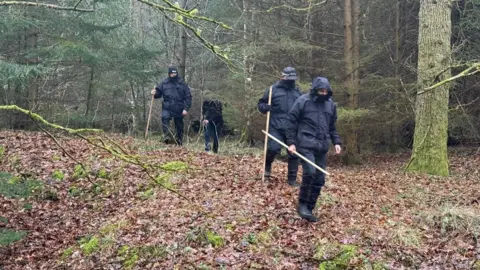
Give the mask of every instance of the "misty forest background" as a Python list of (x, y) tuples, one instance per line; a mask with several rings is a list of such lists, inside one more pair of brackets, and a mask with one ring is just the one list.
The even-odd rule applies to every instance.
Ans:
[[(2, 105), (16, 105), (40, 114), (49, 121), (73, 128), (91, 127), (132, 135), (144, 135), (150, 100), (150, 90), (167, 76), (167, 66), (176, 64), (192, 90), (194, 104), (186, 120), (185, 126), (191, 136), (198, 134), (202, 100), (215, 97), (225, 103), (224, 115), (227, 130), (223, 133), (248, 146), (263, 141), (261, 130), (266, 119), (257, 112), (256, 103), (266, 88), (277, 80), (282, 69), (289, 65), (295, 67), (299, 76), (298, 84), (303, 92), (308, 91), (311, 80), (318, 75), (331, 79), (339, 109), (338, 129), (347, 142), (347, 152), (352, 157), (358, 154), (389, 151), (394, 152), (412, 148), (415, 122), (415, 101), (419, 91), (417, 70), (420, 2), (395, 0), (321, 1), (182, 0), (177, 2), (163, 1), (159, 4), (147, 1), (49, 1), (49, 3), (75, 10), (61, 10), (4, 2), (0, 8), (0, 101)], [(448, 116), (448, 145), (478, 145), (480, 141), (480, 98), (478, 74), (459, 78), (450, 84)], [(450, 60), (441, 65), (446, 70), (450, 68), (453, 75), (462, 71), (477, 59), (480, 51), (480, 1), (476, 0), (451, 1), (451, 34), (451, 53), (433, 49), (433, 54), (447, 54)], [(35, 125), (23, 114), (2, 111), (0, 117), (0, 127), (12, 129), (36, 129)], [(159, 134), (161, 102), (157, 100), (154, 106), (151, 127), (152, 134)], [(359, 159), (351, 158), (347, 162), (354, 163)]]

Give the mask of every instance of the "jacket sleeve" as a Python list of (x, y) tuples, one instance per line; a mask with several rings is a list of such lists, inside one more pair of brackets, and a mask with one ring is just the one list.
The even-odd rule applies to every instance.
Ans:
[(333, 115), (331, 120), (330, 118), (329, 133), (330, 137), (333, 144), (336, 145), (341, 145), (341, 139), (336, 129), (337, 112), (337, 108), (335, 102), (334, 104), (332, 100), (333, 106)]
[(156, 92), (154, 96), (155, 99), (161, 98), (163, 95), (163, 82), (159, 84), (155, 87)]
[(205, 120), (207, 119), (208, 121), (207, 116), (207, 101), (203, 101), (202, 108), (202, 116), (203, 118), (201, 119)]
[(192, 102), (192, 97), (190, 89), (188, 85), (186, 83), (184, 86), (184, 95), (185, 93), (184, 100), (184, 110), (187, 111), (191, 108)]
[(286, 123), (286, 142), (288, 146), (293, 145), (291, 144), (296, 145), (296, 140), (298, 128), (298, 124), (301, 116), (303, 112), (304, 102), (302, 102), (302, 99), (298, 98), (293, 105), (289, 112)]
[(257, 106), (259, 111), (263, 114), (265, 114), (269, 111), (267, 110), (266, 110), (265, 106), (268, 105), (269, 93), (269, 87), (264, 93), (264, 94), (261, 99), (259, 99)]

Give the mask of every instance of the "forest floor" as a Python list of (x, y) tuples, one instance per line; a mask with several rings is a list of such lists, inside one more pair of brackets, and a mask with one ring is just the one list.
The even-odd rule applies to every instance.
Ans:
[[(409, 157), (408, 153), (373, 155), (365, 159), (365, 165), (344, 167), (337, 155), (329, 158), (327, 186), (323, 190), (315, 212), (320, 218), (320, 222), (312, 224), (298, 217), (295, 210), (299, 190), (286, 184), (286, 163), (278, 161), (273, 166), (274, 179), (266, 184), (261, 182), (262, 154), (246, 153), (212, 155), (186, 148), (172, 147), (116, 135), (110, 135), (127, 151), (145, 164), (157, 164), (154, 182), (140, 167), (123, 161), (81, 139), (56, 135), (67, 152), (87, 166), (85, 171), (68, 157), (45, 133), (2, 131), (0, 137), (0, 269), (322, 269), (480, 269), (480, 153), (475, 149), (453, 150), (450, 154), (451, 177), (435, 177), (403, 173), (402, 169)], [(177, 194), (161, 187), (159, 183), (181, 194)]]

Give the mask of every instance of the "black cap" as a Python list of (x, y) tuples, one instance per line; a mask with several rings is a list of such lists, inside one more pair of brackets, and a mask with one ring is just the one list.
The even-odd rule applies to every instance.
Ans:
[(173, 67), (169, 67), (168, 70), (168, 74), (174, 73), (175, 74), (179, 73), (178, 72), (176, 67), (172, 66)]
[(296, 80), (297, 78), (296, 72), (294, 68), (292, 67), (287, 67), (283, 69), (282, 76), (284, 76), (286, 80)]

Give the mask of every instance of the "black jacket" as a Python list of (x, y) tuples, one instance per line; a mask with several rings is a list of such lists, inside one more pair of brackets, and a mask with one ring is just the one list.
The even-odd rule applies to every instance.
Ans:
[(156, 86), (156, 93), (153, 98), (163, 98), (162, 109), (169, 111), (176, 115), (180, 114), (184, 110), (188, 111), (192, 104), (192, 98), (191, 94), (190, 89), (186, 83), (181, 79), (178, 75), (176, 79), (168, 78), (163, 81), (163, 82)]
[(338, 134), (335, 126), (337, 118), (336, 104), (329, 98), (325, 101), (320, 101), (318, 97), (315, 93), (314, 89), (323, 88), (328, 89), (330, 97), (332, 94), (332, 90), (327, 79), (322, 77), (318, 77), (314, 79), (310, 93), (302, 95), (294, 104), (288, 115), (288, 120), (286, 136), (286, 140), (288, 145), (294, 144), (297, 148), (302, 148), (312, 150), (318, 152), (327, 152), (329, 147), (328, 142), (328, 136), (334, 145), (341, 144), (341, 140)]
[[(284, 81), (280, 80), (273, 85), (272, 90), (271, 110), (270, 117), (270, 128), (282, 131), (285, 130), (285, 127), (289, 111), (292, 107), (295, 101), (301, 96), (301, 91), (297, 88), (292, 88), (287, 85)], [(264, 114), (267, 114), (266, 105), (268, 105), (269, 92), (269, 88), (268, 88), (261, 99), (260, 98), (257, 105), (259, 111)]]
[(204, 119), (218, 123), (216, 124), (223, 122), (222, 111), (223, 107), (221, 102), (217, 100), (205, 100), (202, 105), (202, 110), (204, 117)]

